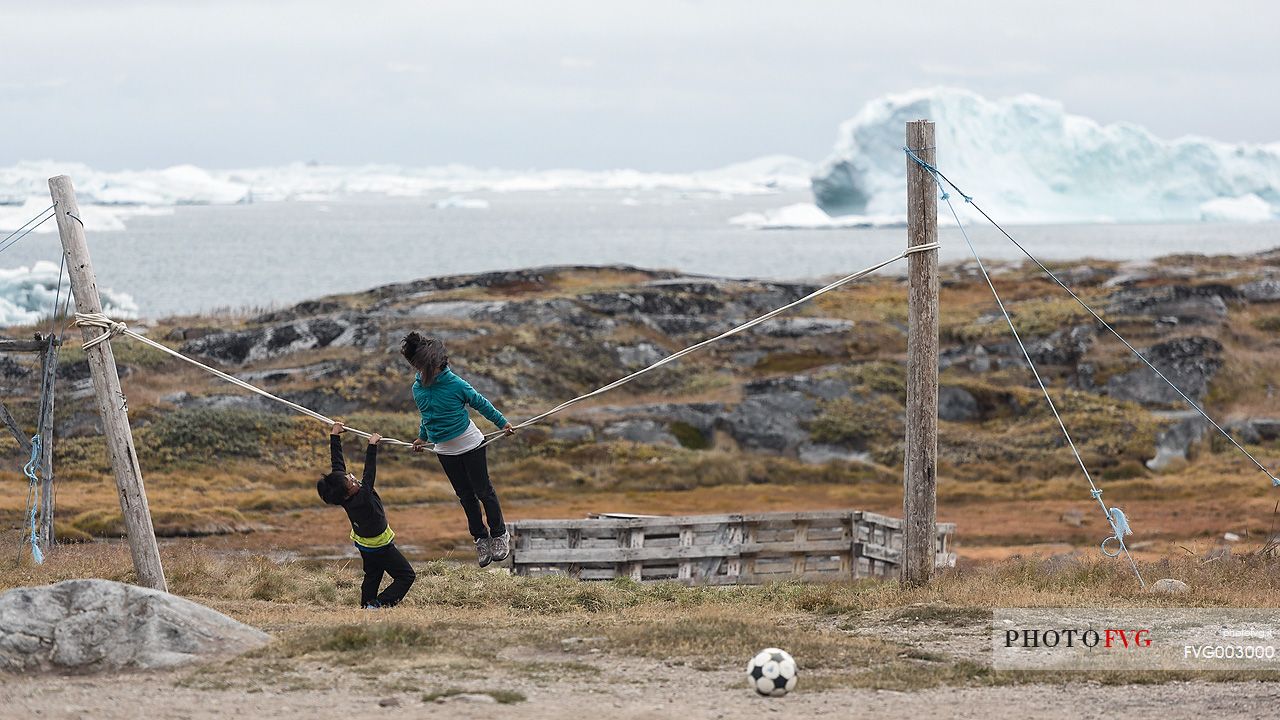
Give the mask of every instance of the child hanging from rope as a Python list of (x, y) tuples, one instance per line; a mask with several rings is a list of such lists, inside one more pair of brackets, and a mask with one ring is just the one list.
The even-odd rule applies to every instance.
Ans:
[(401, 342), (402, 353), (417, 373), (411, 389), (421, 416), (419, 436), (412, 445), (419, 453), (430, 442), (463, 507), (474, 542), (480, 567), (505, 559), (509, 554), (510, 536), (505, 527), (499, 501), (488, 474), (484, 436), (470, 418), (466, 407), (472, 407), (499, 428), (512, 435), (515, 430), (499, 411), (469, 384), (449, 369), (446, 348), (440, 339), (411, 332)]
[[(351, 525), (350, 538), (358, 549), (363, 562), (364, 578), (361, 589), (361, 608), (391, 607), (401, 602), (416, 578), (416, 573), (394, 544), (395, 534), (388, 525), (382, 502), (374, 487), (375, 482), (377, 449), (381, 436), (375, 433), (369, 437), (362, 481), (346, 471), (340, 435), (347, 429), (341, 422), (334, 424), (330, 431), (331, 471), (317, 482), (317, 493), (326, 504), (343, 506)], [(383, 592), (378, 593), (384, 573), (391, 575), (392, 582)]]

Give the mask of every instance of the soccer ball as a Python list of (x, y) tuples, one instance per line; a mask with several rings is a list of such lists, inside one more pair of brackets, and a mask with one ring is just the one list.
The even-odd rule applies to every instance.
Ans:
[(761, 695), (780, 698), (796, 687), (797, 679), (797, 669), (795, 661), (789, 653), (777, 648), (766, 648), (757, 654), (749, 663), (747, 669), (748, 678), (752, 688)]

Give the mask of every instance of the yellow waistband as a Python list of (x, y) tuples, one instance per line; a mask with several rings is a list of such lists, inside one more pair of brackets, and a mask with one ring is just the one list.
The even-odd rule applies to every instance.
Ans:
[(378, 548), (383, 547), (389, 544), (394, 540), (395, 534), (389, 525), (380, 535), (373, 537), (363, 537), (356, 534), (353, 529), (350, 534), (350, 539), (360, 546), (371, 548)]

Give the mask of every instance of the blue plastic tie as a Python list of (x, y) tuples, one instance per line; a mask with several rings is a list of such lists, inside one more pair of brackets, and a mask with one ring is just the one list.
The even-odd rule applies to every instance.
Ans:
[(31, 438), (32, 451), (29, 462), (23, 466), (23, 471), (29, 481), (29, 517), (30, 533), (29, 540), (32, 551), (32, 558), (36, 564), (44, 564), (44, 554), (40, 546), (39, 534), (37, 528), (37, 514), (39, 505), (38, 472), (38, 467), (41, 451), (41, 435), (36, 435)]

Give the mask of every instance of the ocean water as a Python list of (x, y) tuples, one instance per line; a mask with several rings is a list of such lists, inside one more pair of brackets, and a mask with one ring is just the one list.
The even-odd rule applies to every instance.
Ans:
[[(216, 310), (277, 307), (311, 298), (429, 276), (562, 264), (623, 264), (722, 276), (779, 279), (818, 279), (846, 274), (896, 254), (905, 246), (905, 228), (818, 230), (754, 230), (729, 223), (729, 217), (812, 200), (806, 191), (747, 197), (654, 191), (565, 191), (553, 192), (471, 193), (469, 200), (485, 200), (489, 207), (436, 207), (433, 200), (360, 197), (327, 202), (276, 202), (223, 206), (178, 206), (171, 215), (130, 217), (124, 230), (90, 232), (88, 239), (100, 286), (131, 295), (145, 318)], [(1240, 224), (1095, 224), (1014, 226), (1010, 231), (1043, 259), (1095, 258), (1139, 260), (1176, 253), (1247, 254), (1280, 246), (1280, 223)], [(0, 270), (59, 258), (57, 234), (39, 232), (0, 256)], [(976, 217), (970, 231), (985, 259), (1020, 259), (1018, 250)], [(955, 228), (942, 228), (943, 262), (967, 259), (968, 251)], [(902, 272), (901, 264), (884, 272)]]

